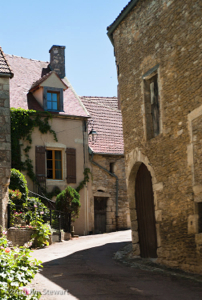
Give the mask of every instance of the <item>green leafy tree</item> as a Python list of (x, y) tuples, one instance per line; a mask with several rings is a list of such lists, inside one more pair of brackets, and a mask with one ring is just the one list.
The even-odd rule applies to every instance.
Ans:
[(81, 206), (80, 200), (80, 196), (78, 192), (73, 188), (71, 186), (67, 186), (67, 188), (60, 193), (56, 198), (56, 209), (61, 211), (65, 213), (67, 217), (67, 222), (65, 225), (65, 231), (67, 231), (70, 226), (71, 228), (71, 222), (75, 221), (76, 217), (77, 219), (79, 215), (80, 206)]
[(15, 169), (11, 169), (11, 173), (9, 189), (13, 191), (18, 190), (19, 190), (21, 194), (21, 198), (17, 200), (16, 198), (15, 204), (18, 205), (23, 204), (21, 203), (26, 202), (28, 195), (28, 193), (27, 182), (24, 175), (19, 171)]

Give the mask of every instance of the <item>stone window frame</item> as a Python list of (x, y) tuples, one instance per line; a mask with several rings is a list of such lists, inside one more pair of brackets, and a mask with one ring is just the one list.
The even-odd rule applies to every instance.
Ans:
[[(145, 73), (142, 77), (142, 84), (143, 104), (143, 117), (144, 137), (146, 141), (148, 141), (158, 136), (163, 132), (163, 127), (162, 116), (163, 114), (162, 109), (161, 94), (160, 73), (160, 65), (158, 64), (152, 68)], [(150, 81), (152, 77), (156, 76), (157, 74), (158, 92), (159, 113), (159, 135), (155, 136), (147, 129), (151, 127), (152, 119), (152, 115), (148, 121), (148, 117), (147, 115), (151, 116), (151, 106), (150, 93), (148, 90), (148, 81)]]

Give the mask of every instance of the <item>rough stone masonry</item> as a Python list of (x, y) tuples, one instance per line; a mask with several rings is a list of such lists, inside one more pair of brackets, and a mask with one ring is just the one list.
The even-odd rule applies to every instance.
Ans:
[[(141, 0), (139, 1), (131, 1), (129, 5), (135, 4), (132, 8), (118, 24), (111, 34), (113, 41), (117, 66), (123, 123), (126, 165), (126, 173), (133, 234), (133, 249), (135, 255), (140, 255), (138, 223), (136, 211), (135, 186), (136, 177), (140, 164), (144, 163), (151, 174), (154, 199), (155, 222), (157, 238), (157, 253), (158, 261), (173, 267), (179, 267), (185, 270), (202, 273), (202, 132), (202, 11), (202, 2), (198, 0), (154, 0)], [(159, 123), (159, 132), (155, 135), (152, 128), (157, 118)], [(152, 112), (156, 92), (158, 99), (156, 109)], [(119, 17), (108, 29), (108, 34), (113, 24), (119, 22)], [(155, 92), (155, 83), (158, 88)]]
[(8, 187), (10, 180), (11, 156), (11, 150), (10, 127), (10, 114), (9, 91), (9, 79), (13, 77), (13, 74), (5, 58), (3, 51), (0, 46), (0, 225), (5, 228), (7, 226), (6, 221), (6, 217), (8, 198)]

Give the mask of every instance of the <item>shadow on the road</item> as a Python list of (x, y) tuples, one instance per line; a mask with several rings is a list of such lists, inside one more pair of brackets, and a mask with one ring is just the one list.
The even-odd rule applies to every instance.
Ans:
[(190, 281), (161, 274), (150, 271), (141, 270), (136, 268), (128, 268), (124, 265), (112, 259), (114, 253), (122, 248), (130, 242), (122, 242), (120, 243), (110, 243), (100, 246), (76, 252), (65, 257), (50, 261), (43, 264), (44, 268), (41, 274), (52, 282), (64, 289), (69, 291), (70, 295), (79, 300), (127, 300), (131, 299), (140, 300), (188, 300), (192, 299), (195, 300), (202, 299), (202, 289), (201, 284), (194, 284)]
[[(92, 299), (129, 299), (130, 293), (126, 293), (121, 283), (121, 272), (122, 268), (119, 268), (120, 264), (112, 259), (114, 253), (129, 243), (130, 242), (122, 242), (120, 243), (111, 243), (81, 251), (76, 252), (68, 256), (50, 261), (43, 264), (44, 268), (41, 274), (65, 290), (68, 290), (70, 294), (76, 297), (80, 300)], [(111, 295), (110, 298), (106, 295)]]

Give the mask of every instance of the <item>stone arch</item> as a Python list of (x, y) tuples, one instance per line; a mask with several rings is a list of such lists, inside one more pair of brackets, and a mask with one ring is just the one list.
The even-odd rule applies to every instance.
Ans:
[(107, 192), (107, 189), (105, 187), (101, 186), (100, 185), (97, 189), (98, 192)]
[(127, 165), (126, 170), (126, 178), (128, 193), (128, 197), (130, 209), (131, 220), (132, 236), (133, 248), (135, 255), (140, 255), (139, 243), (138, 228), (136, 208), (135, 191), (135, 183), (138, 170), (141, 164), (144, 163), (151, 175), (152, 179), (152, 184), (154, 196), (154, 205), (156, 225), (157, 239), (157, 247), (161, 246), (160, 232), (159, 228), (159, 224), (161, 220), (161, 214), (162, 214), (161, 210), (158, 210), (157, 195), (156, 191), (163, 191), (163, 182), (157, 182), (156, 175), (151, 163), (149, 161), (148, 157), (143, 154), (138, 147), (132, 151), (126, 156)]

